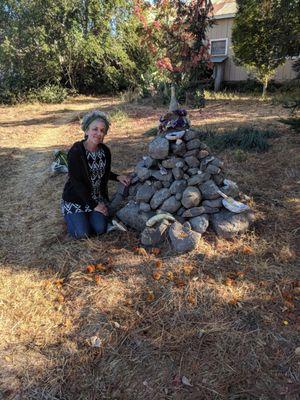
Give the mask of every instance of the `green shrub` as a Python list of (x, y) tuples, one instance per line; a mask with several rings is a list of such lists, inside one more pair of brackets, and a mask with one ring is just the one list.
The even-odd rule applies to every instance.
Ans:
[(118, 122), (123, 122), (127, 120), (128, 118), (128, 114), (124, 111), (122, 109), (116, 108), (109, 114), (110, 120), (117, 123)]
[(267, 143), (267, 138), (273, 137), (275, 134), (271, 131), (262, 131), (250, 126), (246, 126), (244, 127), (240, 127), (236, 130), (232, 132), (218, 133), (208, 133), (206, 136), (206, 143), (211, 147), (215, 149), (220, 151), (226, 149), (230, 149), (239, 148), (245, 151), (252, 151), (263, 152), (268, 150), (270, 146), (268, 142)]
[(67, 94), (67, 89), (64, 88), (58, 85), (47, 85), (42, 87), (35, 90), (30, 91), (26, 96), (28, 101), (38, 101), (42, 103), (46, 103), (50, 104), (61, 103), (66, 99), (68, 92)]

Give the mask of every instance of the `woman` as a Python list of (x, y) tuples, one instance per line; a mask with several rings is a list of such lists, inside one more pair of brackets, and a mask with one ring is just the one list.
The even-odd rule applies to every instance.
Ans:
[(74, 143), (68, 154), (68, 165), (69, 175), (68, 180), (64, 188), (62, 199), (62, 210), (67, 226), (68, 233), (73, 237), (78, 238), (86, 237), (92, 234), (101, 234), (106, 232), (108, 220), (108, 192), (107, 185), (109, 180), (119, 181), (127, 187), (130, 182), (130, 178), (123, 175), (117, 175), (111, 171), (111, 154), (109, 149), (103, 142), (109, 128), (110, 124), (106, 114), (100, 111), (94, 111), (85, 115), (82, 122), (82, 128), (85, 134), (84, 140)]

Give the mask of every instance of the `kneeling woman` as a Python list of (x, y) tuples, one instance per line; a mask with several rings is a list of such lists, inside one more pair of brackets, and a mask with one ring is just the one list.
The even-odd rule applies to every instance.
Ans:
[(69, 173), (68, 180), (64, 188), (62, 199), (62, 210), (67, 226), (68, 233), (75, 238), (83, 238), (93, 234), (101, 234), (107, 232), (108, 212), (107, 206), (108, 202), (108, 180), (113, 180), (118, 181), (128, 187), (131, 178), (123, 175), (117, 175), (111, 171), (111, 154), (109, 148), (102, 142), (108, 131), (110, 123), (106, 115), (100, 111), (95, 111), (85, 115), (82, 122), (82, 128), (85, 134), (85, 139), (81, 141), (74, 143), (68, 154), (68, 167)]

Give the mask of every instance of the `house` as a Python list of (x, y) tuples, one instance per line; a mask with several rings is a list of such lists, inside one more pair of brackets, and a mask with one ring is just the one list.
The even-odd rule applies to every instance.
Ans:
[[(236, 0), (212, 0), (214, 9), (213, 14), (215, 23), (208, 32), (207, 36), (210, 42), (210, 46), (211, 60), (214, 64), (215, 91), (220, 89), (222, 81), (244, 81), (251, 77), (250, 73), (245, 68), (238, 66), (234, 63), (231, 37), (232, 31), (233, 21), (237, 11)], [(276, 71), (274, 78), (275, 81), (280, 82), (290, 80), (296, 77), (296, 74), (292, 67), (294, 60), (288, 59), (285, 64), (279, 67)]]

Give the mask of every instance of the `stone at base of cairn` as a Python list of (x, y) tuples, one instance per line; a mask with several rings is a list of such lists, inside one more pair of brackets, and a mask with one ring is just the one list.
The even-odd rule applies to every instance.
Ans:
[[(240, 214), (235, 214), (224, 208), (219, 191), (235, 198), (239, 197), (239, 189), (235, 183), (225, 178), (223, 162), (212, 155), (210, 149), (202, 140), (200, 131), (188, 128), (180, 140), (174, 141), (165, 139), (166, 132), (160, 134), (149, 145), (149, 152), (136, 166), (133, 184), (130, 190), (130, 202), (116, 214), (124, 224), (140, 232), (142, 244), (146, 246), (157, 246), (168, 238), (176, 252), (188, 252), (196, 248), (203, 233), (210, 227), (221, 237), (228, 239), (245, 232), (253, 220), (253, 213), (248, 211)], [(147, 221), (154, 215), (165, 213), (169, 213), (177, 220), (173, 223), (167, 220), (159, 220), (153, 227), (146, 226)]]

